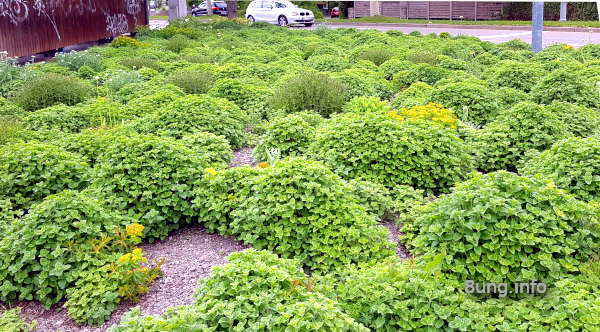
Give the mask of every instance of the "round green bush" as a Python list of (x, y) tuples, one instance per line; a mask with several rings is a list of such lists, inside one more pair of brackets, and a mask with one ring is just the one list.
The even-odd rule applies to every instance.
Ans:
[(230, 254), (228, 259), (229, 263), (223, 266), (217, 266), (208, 278), (201, 279), (195, 292), (196, 304), (182, 307), (161, 316), (142, 316), (139, 307), (124, 315), (119, 326), (112, 327), (109, 331), (114, 332), (144, 331), (157, 332), (169, 329), (185, 331), (206, 330), (257, 331), (261, 330), (272, 331), (294, 330), (299, 331), (341, 331), (364, 332), (368, 330), (341, 311), (338, 303), (313, 290), (310, 280), (304, 273), (296, 261), (279, 258), (271, 253), (252, 249)]
[(160, 91), (128, 100), (126, 113), (136, 116), (145, 116), (165, 107), (180, 97), (185, 95), (184, 91), (174, 85), (168, 84), (161, 89)]
[(581, 137), (587, 137), (593, 135), (595, 131), (600, 128), (600, 113), (593, 109), (570, 103), (554, 101), (552, 104), (545, 106), (546, 110), (554, 114), (566, 125), (568, 129), (573, 135)]
[(316, 160), (322, 160), (337, 174), (347, 179), (360, 178), (391, 187), (398, 185), (408, 185), (434, 192), (447, 191), (455, 182), (463, 180), (471, 170), (471, 163), (467, 147), (461, 139), (451, 130), (443, 128), (430, 121), (417, 122), (413, 121), (400, 121), (390, 116), (370, 113), (360, 114), (346, 113), (335, 117), (317, 129), (316, 138), (309, 152)]
[(281, 109), (287, 112), (295, 112), (307, 110), (313, 110), (325, 117), (340, 110), (345, 100), (347, 93), (346, 87), (339, 81), (325, 74), (314, 72), (305, 72), (296, 75), (286, 80), (274, 89), (273, 95), (269, 99), (269, 104), (272, 109)]
[(93, 125), (99, 125), (101, 119), (97, 119), (95, 123), (88, 112), (84, 112), (82, 108), (65, 106), (61, 104), (42, 109), (31, 113), (23, 119), (24, 128), (32, 130), (58, 130), (73, 133), (92, 126)]
[(430, 99), (431, 91), (434, 89), (426, 83), (420, 82), (416, 82), (411, 85), (407, 88), (399, 92), (391, 102), (391, 106), (393, 109), (408, 108), (420, 105), (426, 105)]
[(229, 170), (207, 175), (197, 188), (194, 202), (200, 219), (215, 221), (218, 225), (209, 227), (227, 235), (232, 235), (258, 249), (268, 249), (284, 258), (293, 257), (309, 269), (323, 271), (348, 264), (376, 260), (390, 255), (392, 246), (386, 239), (388, 231), (378, 226), (374, 218), (367, 213), (355, 200), (347, 183), (333, 173), (323, 163), (298, 158), (279, 162), (262, 170), (251, 173)]
[(390, 59), (395, 54), (391, 50), (383, 48), (370, 48), (358, 56), (357, 60), (367, 60), (372, 62), (376, 65), (379, 66)]
[(437, 66), (433, 66), (426, 63), (419, 63), (407, 70), (399, 72), (393, 76), (393, 85), (398, 91), (404, 87), (407, 87), (416, 82), (423, 82), (433, 86), (438, 81), (446, 77), (450, 74), (449, 70)]
[(0, 96), (0, 117), (7, 117), (20, 118), (28, 113), (22, 109), (22, 108), (6, 99)]
[(259, 109), (261, 110), (265, 108), (267, 100), (271, 93), (270, 89), (264, 86), (260, 86), (252, 84), (247, 84), (237, 79), (227, 78), (218, 80), (214, 83), (209, 93), (212, 96), (224, 98), (234, 103), (243, 110), (254, 110)]
[(34, 203), (42, 201), (46, 196), (60, 192), (66, 189), (80, 190), (88, 186), (90, 169), (80, 156), (63, 150), (53, 145), (38, 143), (16, 143), (0, 147), (0, 198), (10, 200), (14, 210), (27, 209)]
[(531, 159), (526, 161), (520, 171), (523, 175), (533, 176), (537, 174), (542, 174), (545, 178), (550, 179), (559, 187), (568, 191), (574, 194), (581, 199), (586, 201), (595, 200), (600, 200), (600, 137), (596, 136), (587, 138), (574, 137), (558, 141), (549, 149), (535, 156)]
[(534, 101), (541, 104), (549, 104), (555, 101), (561, 101), (579, 104), (583, 106), (592, 107), (596, 108), (600, 106), (600, 98), (597, 88), (592, 80), (586, 80), (579, 76), (577, 72), (573, 72), (566, 69), (561, 70), (557, 70), (544, 77), (532, 88), (531, 95)]
[(530, 92), (533, 87), (545, 73), (538, 65), (531, 63), (522, 63), (515, 61), (502, 61), (497, 65), (489, 68), (483, 75), (492, 86), (501, 87), (507, 87), (512, 88), (526, 92)]
[(37, 299), (47, 308), (63, 299), (68, 288), (72, 287), (81, 274), (87, 269), (99, 268), (107, 263), (106, 252), (94, 253), (90, 240), (99, 241), (103, 235), (114, 234), (115, 228), (123, 224), (124, 219), (106, 209), (104, 202), (86, 194), (67, 190), (58, 194), (49, 196), (39, 204), (33, 206), (24, 218), (8, 226), (8, 230), (0, 244), (0, 299), (4, 302)]
[(178, 71), (171, 75), (168, 79), (169, 82), (183, 89), (186, 93), (191, 94), (200, 94), (207, 93), (211, 88), (215, 80), (214, 76), (211, 72), (203, 71), (197, 71), (181, 70), (183, 71)]
[(208, 132), (196, 132), (182, 137), (182, 142), (189, 148), (197, 152), (207, 163), (225, 166), (229, 164), (233, 158), (233, 152), (227, 139), (223, 136), (218, 136)]
[(314, 139), (315, 129), (312, 125), (304, 120), (301, 116), (294, 114), (289, 115), (273, 120), (267, 128), (266, 132), (261, 138), (261, 140), (253, 152), (254, 159), (261, 161), (267, 161), (272, 150), (276, 149), (281, 157), (296, 156), (303, 155), (307, 152), (310, 145)]
[(36, 77), (30, 81), (26, 82), (21, 90), (17, 92), (14, 99), (16, 104), (27, 111), (32, 111), (48, 107), (57, 104), (74, 105), (84, 101), (89, 95), (90, 87), (74, 78), (64, 76), (57, 74), (49, 73), (44, 75)]
[(328, 54), (312, 54), (307, 60), (307, 66), (321, 72), (323, 71), (334, 72), (338, 72), (348, 68), (350, 64), (346, 58), (341, 56)]
[(160, 65), (158, 61), (154, 59), (147, 57), (139, 56), (134, 57), (128, 57), (121, 60), (120, 64), (128, 69), (139, 70), (143, 68), (147, 68), (157, 70), (155, 71), (160, 71)]
[(529, 101), (530, 96), (526, 93), (520, 90), (512, 88), (504, 87), (500, 87), (502, 88), (495, 89), (493, 98), (497, 101), (500, 112), (507, 110), (511, 108), (515, 105), (521, 102)]
[(419, 232), (414, 241), (414, 254), (429, 256), (446, 251), (441, 271), (451, 273), (463, 280), (494, 282), (526, 282), (535, 279), (550, 285), (563, 278), (565, 274), (578, 272), (578, 266), (598, 254), (600, 227), (597, 211), (589, 205), (558, 189), (551, 182), (523, 177), (503, 170), (485, 175), (475, 175), (469, 180), (456, 186), (451, 194), (444, 195), (423, 208), (414, 222)]
[(391, 85), (384, 77), (381, 73), (365, 69), (355, 68), (357, 69), (349, 69), (333, 74), (333, 77), (342, 83), (346, 88), (348, 98), (351, 98), (361, 96), (374, 96), (383, 100), (390, 99), (393, 95)]
[(478, 84), (470, 83), (450, 83), (440, 86), (434, 87), (431, 93), (430, 100), (435, 103), (440, 104), (447, 108), (454, 110), (460, 120), (474, 123), (478, 125), (483, 125), (495, 118), (498, 112), (498, 105), (493, 93), (486, 87)]
[(385, 79), (389, 80), (393, 80), (393, 75), (401, 71), (407, 70), (415, 64), (410, 61), (394, 57), (383, 63), (379, 67), (384, 74)]
[(203, 174), (206, 163), (196, 152), (185, 146), (183, 142), (166, 137), (159, 137), (148, 135), (125, 135), (112, 138), (112, 142), (99, 158), (91, 188), (105, 199), (107, 205), (138, 221), (145, 227), (143, 236), (151, 239), (164, 238), (170, 230), (178, 228), (179, 223), (189, 222), (193, 213), (190, 202), (194, 181)]
[(354, 97), (343, 106), (342, 110), (343, 112), (362, 113), (366, 112), (385, 113), (391, 110), (385, 101), (381, 101), (378, 97), (367, 97), (361, 96), (359, 97)]
[(226, 137), (234, 149), (241, 146), (246, 135), (245, 130), (247, 118), (246, 113), (233, 103), (224, 99), (204, 95), (182, 96), (169, 104), (145, 117), (141, 118), (131, 125), (139, 132), (181, 138), (186, 135), (198, 131), (203, 131)]
[(535, 150), (542, 151), (548, 148), (557, 140), (569, 135), (566, 125), (554, 114), (543, 107), (530, 102), (522, 102), (503, 112), (492, 122), (482, 129), (474, 131), (467, 138), (467, 143), (472, 146), (477, 167), (483, 171), (502, 170), (514, 170), (519, 161), (529, 150)]

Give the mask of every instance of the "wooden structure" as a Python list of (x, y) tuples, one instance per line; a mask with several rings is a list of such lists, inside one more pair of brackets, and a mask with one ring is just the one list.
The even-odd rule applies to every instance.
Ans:
[(108, 38), (135, 31), (137, 26), (148, 24), (149, 9), (147, 0), (0, 0), (0, 52), (8, 52), (9, 57), (25, 56), (69, 46)]
[[(484, 20), (497, 19), (501, 17), (503, 12), (504, 3), (500, 2), (458, 1), (375, 1), (379, 6), (379, 13), (384, 16), (395, 17), (406, 19), (447, 19)], [(354, 1), (354, 14), (355, 18), (375, 15), (376, 13), (372, 8), (374, 1)]]

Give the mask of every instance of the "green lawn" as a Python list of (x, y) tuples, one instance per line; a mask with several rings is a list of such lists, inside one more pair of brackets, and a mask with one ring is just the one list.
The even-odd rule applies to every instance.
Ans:
[[(474, 21), (458, 20), (437, 20), (415, 19), (402, 19), (393, 17), (377, 16), (373, 16), (371, 17), (363, 17), (356, 19), (325, 19), (324, 22), (346, 22), (350, 23), (352, 22), (375, 23), (412, 23), (423, 24), (427, 23), (440, 24), (474, 25), (501, 25), (506, 26), (531, 25), (531, 21), (519, 21), (497, 20)], [(600, 21), (569, 21), (565, 22), (553, 21), (544, 21), (544, 26), (553, 27), (560, 27), (564, 26), (569, 27), (600, 27)]]
[(167, 20), (170, 18), (166, 15), (156, 15), (154, 16), (150, 16), (150, 19), (153, 20)]

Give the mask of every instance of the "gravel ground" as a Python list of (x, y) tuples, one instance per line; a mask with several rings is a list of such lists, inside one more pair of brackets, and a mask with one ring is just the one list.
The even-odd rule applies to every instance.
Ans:
[(22, 307), (22, 315), (29, 321), (36, 319), (38, 323), (37, 331), (47, 332), (54, 331), (74, 332), (105, 331), (111, 326), (119, 322), (122, 315), (133, 307), (139, 305), (143, 313), (151, 315), (161, 314), (168, 307), (189, 304), (193, 303), (192, 295), (199, 279), (209, 275), (213, 266), (226, 263), (226, 258), (230, 253), (247, 248), (241, 242), (214, 234), (209, 234), (200, 226), (189, 226), (173, 232), (164, 240), (151, 243), (143, 243), (139, 247), (143, 249), (149, 260), (166, 258), (162, 268), (164, 275), (151, 286), (148, 294), (142, 297), (138, 304), (122, 302), (112, 315), (110, 320), (100, 327), (95, 328), (87, 327), (79, 327), (67, 316), (66, 311), (46, 310), (38, 301), (26, 301), (15, 304)]
[(388, 240), (397, 244), (396, 250), (396, 254), (403, 260), (411, 258), (412, 256), (401, 242), (398, 237), (402, 233), (400, 232), (401, 226), (396, 224), (394, 219), (387, 219), (381, 222), (380, 224), (386, 227), (389, 231), (390, 235)]
[(232, 161), (229, 166), (231, 168), (237, 167), (245, 165), (255, 166), (256, 165), (256, 161), (254, 159), (252, 155), (253, 148), (249, 147), (244, 147), (234, 152), (234, 156)]

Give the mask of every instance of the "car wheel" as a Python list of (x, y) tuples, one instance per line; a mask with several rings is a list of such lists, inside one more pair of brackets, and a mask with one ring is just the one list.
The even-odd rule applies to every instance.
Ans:
[(248, 26), (249, 25), (253, 25), (255, 21), (254, 17), (250, 15), (250, 16), (247, 17)]
[(288, 22), (286, 17), (282, 15), (278, 19), (279, 26), (280, 26), (284, 27), (288, 25)]
[(305, 25), (306, 27), (310, 27), (314, 24), (312, 23), (306, 23)]

